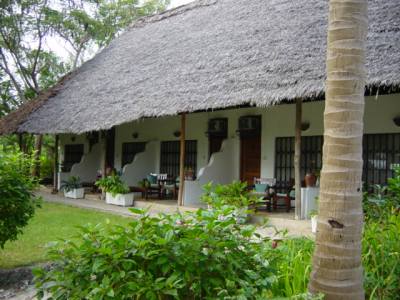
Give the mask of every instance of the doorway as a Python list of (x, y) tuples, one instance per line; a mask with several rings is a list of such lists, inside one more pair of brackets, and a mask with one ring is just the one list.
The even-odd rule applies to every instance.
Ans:
[(254, 184), (254, 178), (260, 178), (261, 152), (261, 135), (256, 135), (258, 136), (241, 137), (241, 173), (240, 178), (242, 182), (247, 182), (249, 186)]
[(254, 184), (254, 178), (259, 178), (261, 171), (261, 116), (244, 116), (239, 119), (240, 148), (240, 181), (245, 182), (250, 186)]

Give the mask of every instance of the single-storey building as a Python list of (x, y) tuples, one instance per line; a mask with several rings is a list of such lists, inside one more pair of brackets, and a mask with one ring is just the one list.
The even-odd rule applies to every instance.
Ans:
[[(275, 178), (277, 190), (285, 190), (294, 178), (294, 144), (296, 104), (302, 103), (302, 142), (301, 171), (303, 177), (308, 171), (318, 172), (321, 167), (323, 131), (324, 89), (328, 1), (310, 0), (287, 1), (241, 0), (200, 0), (154, 16), (144, 18), (134, 24), (97, 55), (72, 73), (67, 75), (53, 88), (0, 121), (0, 132), (4, 134), (13, 132), (51, 134), (59, 135), (60, 179), (77, 174), (83, 181), (93, 182), (106, 164), (122, 171), (122, 179), (132, 187), (150, 173), (164, 173), (176, 178), (180, 171), (180, 141), (182, 134), (185, 139), (185, 164), (184, 205), (198, 205), (201, 186), (207, 182), (229, 183), (233, 180), (252, 182), (254, 178)], [(369, 27), (366, 64), (368, 72), (364, 126), (364, 183), (369, 184), (384, 184), (396, 165), (400, 164), (400, 7), (396, 0), (369, 0)]]

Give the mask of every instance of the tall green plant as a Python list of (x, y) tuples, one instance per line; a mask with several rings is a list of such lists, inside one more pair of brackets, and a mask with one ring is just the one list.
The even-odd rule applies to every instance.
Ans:
[(273, 285), (273, 291), (274, 295), (280, 295), (286, 297), (292, 297), (296, 295), (302, 294), (307, 292), (307, 286), (309, 277), (311, 270), (311, 261), (314, 244), (312, 240), (304, 238), (297, 238), (291, 239), (289, 238), (277, 243), (275, 250), (270, 252), (273, 254), (276, 272), (278, 279)]
[(34, 214), (35, 208), (38, 204), (38, 198), (34, 196), (33, 191), (37, 183), (30, 175), (31, 168), (33, 167), (33, 160), (22, 153), (7, 150), (0, 146), (0, 248), (3, 248), (6, 242), (10, 240), (16, 240), (18, 235), (22, 233), (22, 229), (26, 226)]
[(378, 220), (374, 219), (367, 221), (364, 228), (363, 247), (363, 263), (365, 270), (365, 288), (368, 299), (400, 299), (400, 244), (399, 240), (400, 226), (400, 216), (398, 212), (394, 210), (384, 212)]

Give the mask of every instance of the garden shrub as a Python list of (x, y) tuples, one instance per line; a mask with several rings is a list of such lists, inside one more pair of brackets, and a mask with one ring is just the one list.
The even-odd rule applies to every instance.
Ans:
[(363, 261), (365, 278), (364, 283), (366, 294), (369, 299), (400, 299), (400, 243), (399, 239), (400, 227), (400, 214), (394, 209), (384, 213), (379, 220), (370, 220), (366, 222), (364, 227), (363, 248)]
[(0, 147), (0, 248), (4, 248), (5, 243), (10, 240), (16, 240), (19, 233), (22, 233), (22, 228), (27, 225), (29, 220), (34, 215), (34, 211), (40, 200), (33, 195), (33, 191), (37, 184), (34, 178), (30, 177), (30, 172), (33, 165), (33, 160), (21, 153), (17, 151)]
[(274, 295), (278, 295), (286, 297), (292, 297), (306, 292), (311, 270), (311, 261), (314, 247), (314, 243), (311, 239), (305, 238), (289, 238), (272, 245), (275, 247), (274, 251), (270, 251), (271, 255), (270, 259), (273, 258), (271, 264), (274, 264), (274, 268), (276, 271), (277, 281), (273, 283), (272, 290)]
[(263, 299), (271, 294), (271, 287), (276, 278), (273, 267), (269, 263), (271, 246), (254, 232), (255, 228), (249, 225), (239, 226), (234, 218), (230, 217), (235, 208), (226, 206), (218, 210), (199, 210), (195, 213), (151, 216), (144, 214), (133, 220), (128, 227), (114, 226), (90, 226), (83, 228), (80, 234), (80, 242), (65, 241), (50, 250), (50, 257), (56, 261), (54, 269), (48, 272), (41, 270), (36, 271), (36, 282), (40, 296), (45, 292), (50, 292), (54, 299), (227, 299)]
[(366, 217), (364, 226), (363, 245), (363, 261), (365, 278), (364, 283), (366, 294), (369, 299), (400, 299), (400, 244), (399, 240), (400, 224), (400, 214), (399, 210), (400, 202), (400, 170), (398, 167), (393, 178), (388, 179), (388, 186), (383, 188), (378, 186), (376, 188), (377, 193), (365, 197), (364, 202), (364, 209)]
[(203, 186), (204, 192), (200, 200), (215, 208), (227, 205), (235, 206), (237, 208), (246, 208), (258, 202), (259, 200), (256, 196), (252, 195), (248, 189), (246, 182), (234, 181), (230, 184), (222, 185), (223, 184), (218, 184), (214, 186), (211, 182)]

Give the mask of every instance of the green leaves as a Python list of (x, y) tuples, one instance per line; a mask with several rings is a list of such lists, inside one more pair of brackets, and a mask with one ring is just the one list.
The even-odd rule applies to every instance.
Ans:
[(203, 187), (204, 193), (201, 198), (201, 200), (214, 208), (220, 208), (225, 205), (229, 205), (234, 206), (238, 208), (247, 208), (252, 205), (258, 202), (258, 199), (249, 192), (246, 182), (235, 181), (230, 184), (225, 185), (219, 184), (214, 186), (211, 182), (204, 185)]
[(97, 181), (96, 181), (95, 185), (99, 186), (101, 189), (112, 194), (114, 196), (117, 194), (126, 194), (130, 192), (129, 188), (121, 179), (119, 175), (113, 174), (113, 175), (102, 178)]
[(39, 199), (33, 195), (33, 191), (37, 184), (34, 178), (30, 177), (30, 171), (33, 164), (33, 160), (24, 154), (7, 150), (0, 146), (0, 248), (3, 248), (5, 243), (9, 240), (16, 240), (18, 235), (22, 233), (22, 228), (27, 225), (29, 220), (33, 217), (35, 209), (39, 204)]
[[(232, 216), (234, 208), (224, 207), (224, 210), (209, 211), (201, 210), (195, 213), (149, 216), (146, 211), (133, 210), (137, 213), (143, 212), (137, 219), (133, 219), (128, 227), (101, 226), (87, 227), (82, 230), (81, 243), (75, 247), (69, 242), (59, 245), (51, 250), (56, 262), (55, 268), (49, 272), (38, 272), (36, 278), (39, 294), (45, 291), (60, 295), (60, 299), (81, 299), (86, 298), (94, 293), (106, 299), (221, 299), (225, 298), (236, 299), (254, 299), (270, 288), (274, 279), (272, 266), (264, 262), (268, 255), (258, 255), (269, 250), (268, 241), (263, 242), (258, 239), (252, 239), (255, 228), (251, 226), (240, 227)], [(63, 284), (47, 287), (46, 282), (58, 282)], [(225, 219), (221, 222), (221, 215)]]

